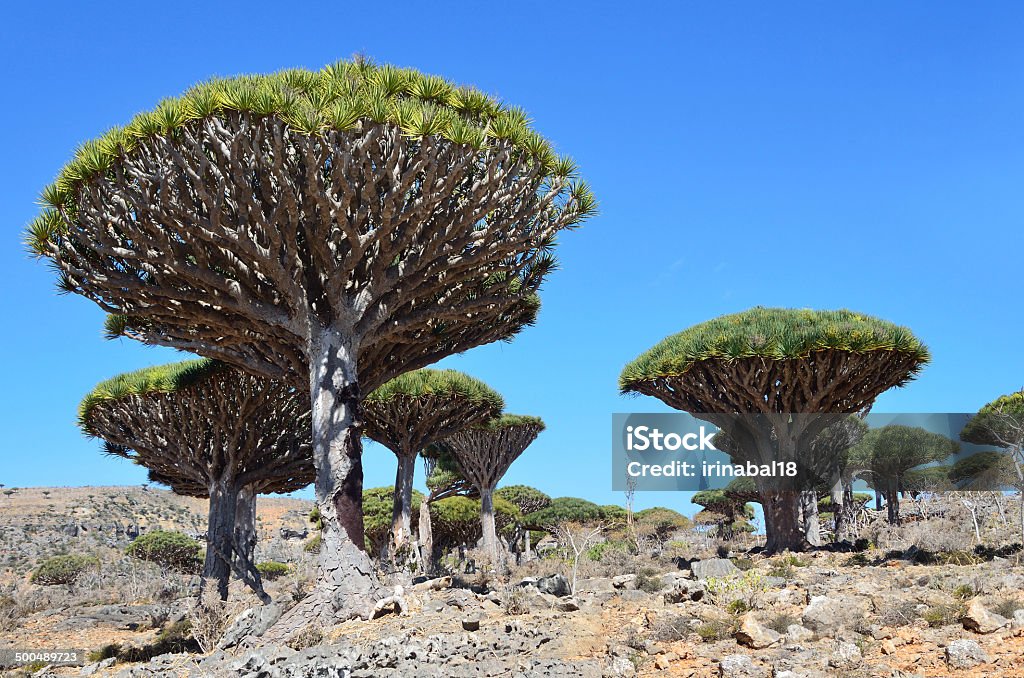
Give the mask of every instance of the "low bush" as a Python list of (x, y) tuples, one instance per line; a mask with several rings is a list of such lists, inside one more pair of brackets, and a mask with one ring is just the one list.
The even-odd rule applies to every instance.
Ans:
[(78, 580), (81, 576), (91, 569), (95, 570), (99, 569), (99, 560), (93, 556), (75, 555), (62, 555), (48, 558), (41, 562), (31, 577), (31, 583), (42, 585), (54, 585), (71, 584)]
[(289, 565), (285, 563), (274, 561), (264, 561), (257, 564), (256, 567), (264, 579), (270, 580), (274, 580), (289, 573), (290, 569)]
[(766, 621), (765, 626), (781, 634), (786, 634), (790, 625), (798, 625), (802, 622), (798, 616), (784, 613), (774, 615)]
[(163, 567), (186, 573), (197, 573), (202, 564), (202, 545), (197, 541), (180, 532), (156, 530), (143, 535), (134, 540), (126, 549), (127, 555), (139, 559), (155, 563)]
[(958, 624), (965, 611), (963, 604), (939, 604), (932, 606), (925, 610), (921, 616), (929, 625), (934, 628), (951, 625)]
[(695, 630), (698, 635), (706, 642), (712, 642), (731, 638), (735, 630), (735, 626), (731, 621), (723, 620), (710, 620), (698, 626)]
[(642, 568), (637, 574), (634, 583), (637, 589), (649, 593), (657, 593), (665, 588), (664, 582), (656, 570), (649, 568)]
[(318, 534), (306, 542), (303, 548), (305, 552), (315, 554), (319, 553), (322, 545), (322, 535)]

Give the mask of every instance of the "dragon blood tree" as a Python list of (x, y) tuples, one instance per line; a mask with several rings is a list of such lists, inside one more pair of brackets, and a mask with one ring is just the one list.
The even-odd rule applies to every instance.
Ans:
[(551, 251), (559, 232), (575, 227), (597, 210), (595, 201), (570, 160), (557, 157), (548, 143), (530, 128), (525, 114), (473, 89), (413, 71), (359, 61), (340, 62), (315, 72), (299, 70), (207, 81), (85, 144), (42, 196), (46, 207), (29, 229), (29, 249), (51, 260), (59, 272), (59, 288), (86, 296), (114, 315), (111, 332), (221, 360), (310, 392), (317, 499), (324, 523), (318, 586), (288, 618), (299, 623), (365, 614), (380, 587), (363, 546), (361, 499), (361, 398), (396, 376), (473, 347), (510, 338), (535, 319), (539, 303), (535, 293), (555, 263)]
[[(619, 379), (620, 391), (654, 396), (673, 407), (717, 425), (737, 444), (730, 452), (734, 462), (762, 464), (795, 462), (802, 468), (807, 460), (802, 455), (822, 430), (837, 420), (836, 415), (866, 412), (880, 393), (910, 381), (930, 359), (926, 348), (908, 330), (885, 321), (845, 310), (827, 311), (756, 308), (714, 319), (670, 336), (627, 365)], [(803, 550), (809, 545), (800, 519), (802, 491), (814, 487), (803, 483), (797, 478), (757, 477), (757, 488), (764, 508), (768, 551)], [(832, 475), (833, 470), (817, 464), (808, 483), (815, 483)]]
[(511, 465), (537, 437), (544, 428), (542, 420), (536, 417), (506, 414), (473, 427), (464, 429), (444, 440), (442, 444), (450, 450), (461, 474), (473, 485), (480, 494), (481, 504), (480, 514), (484, 549), (494, 562), (498, 562), (499, 554), (497, 535), (495, 526), (493, 496), (495, 487)]
[(255, 496), (261, 493), (295, 491), (313, 482), (309, 404), (305, 394), (286, 384), (245, 373), (219, 361), (203, 359), (158, 366), (120, 375), (97, 385), (80, 403), (79, 424), (87, 434), (105, 440), (107, 451), (148, 468), (151, 480), (169, 485), (176, 493), (209, 498), (207, 548), (203, 577), (216, 580), (221, 599), (226, 599), (232, 569), (268, 603), (251, 557), (255, 543)]
[(981, 408), (977, 414), (970, 419), (960, 433), (961, 440), (980, 445), (989, 445), (1003, 449), (1009, 459), (1002, 464), (1013, 471), (1007, 474), (1012, 480), (1012, 485), (1017, 489), (1020, 500), (1020, 520), (1019, 525), (1021, 542), (1024, 543), (1024, 389), (997, 398)]
[(482, 382), (454, 370), (420, 369), (400, 376), (388, 382), (367, 396), (364, 402), (364, 435), (389, 448), (398, 459), (391, 526), (390, 549), (393, 554), (405, 544), (411, 534), (412, 492), (417, 457), (426, 447), (451, 435), (460, 430), (499, 415), (504, 406), (501, 396)]
[[(524, 485), (513, 485), (500, 488), (495, 493), (495, 497), (508, 501), (517, 507), (521, 515), (525, 516), (545, 508), (551, 504), (551, 497), (537, 489)], [(519, 537), (523, 538), (524, 548), (524, 555), (528, 561), (531, 557), (531, 530), (521, 522), (517, 526), (514, 542), (518, 545)]]

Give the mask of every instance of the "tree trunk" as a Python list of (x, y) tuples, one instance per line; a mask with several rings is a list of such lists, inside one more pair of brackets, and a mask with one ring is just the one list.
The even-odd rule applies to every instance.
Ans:
[(885, 496), (887, 511), (887, 516), (888, 522), (892, 525), (897, 525), (900, 523), (899, 510), (899, 498), (897, 488), (898, 486), (894, 484), (886, 490)]
[(392, 555), (411, 538), (411, 510), (414, 475), (417, 456), (414, 452), (412, 455), (399, 455), (395, 486), (391, 532), (392, 550)]
[(428, 502), (425, 499), (421, 504), (419, 514), (418, 529), (421, 558), (426, 574), (433, 574), (435, 567), (435, 556), (433, 552), (433, 548), (432, 525)]
[(232, 567), (231, 560), (234, 554), (233, 543), (234, 524), (237, 505), (238, 490), (225, 480), (210, 482), (206, 556), (202, 573), (203, 585), (210, 581), (216, 582), (218, 594), (222, 600), (227, 600)]
[(524, 557), (526, 562), (529, 562), (531, 559), (531, 530), (526, 528), (524, 539)]
[(355, 617), (369, 618), (375, 600), (381, 597), (381, 587), (369, 555), (365, 552), (362, 501), (361, 395), (357, 377), (357, 359), (355, 347), (338, 332), (328, 330), (310, 342), (310, 380), (312, 411), (313, 462), (316, 470), (315, 495), (323, 523), (317, 586), (309, 596), (283, 616), (265, 636), (272, 640), (284, 639), (311, 622), (329, 626)]
[(770, 555), (787, 550), (794, 551), (804, 551), (809, 546), (803, 526), (799, 520), (801, 495), (799, 491), (792, 490), (774, 491), (768, 490), (761, 493), (767, 535), (766, 550)]
[(269, 604), (271, 600), (264, 590), (260, 573), (256, 566), (255, 548), (258, 538), (256, 527), (256, 495), (251, 484), (241, 488), (237, 495), (234, 528), (234, 571), (245, 584), (250, 587), (260, 600), (265, 604)]
[(487, 487), (480, 487), (481, 501), (481, 520), (483, 543), (484, 550), (491, 559), (493, 565), (498, 565), (498, 546), (494, 515), (493, 500), (493, 488)]
[(801, 515), (805, 537), (809, 545), (814, 546), (821, 546), (820, 531), (820, 525), (817, 495), (816, 491), (812, 490), (803, 490), (801, 493)]

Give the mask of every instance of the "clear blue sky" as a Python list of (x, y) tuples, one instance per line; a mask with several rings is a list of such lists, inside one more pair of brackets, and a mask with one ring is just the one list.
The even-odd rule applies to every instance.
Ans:
[[(932, 349), (935, 360), (916, 383), (880, 398), (875, 411), (973, 411), (994, 396), (1024, 386), (1019, 297), (1024, 214), (1024, 5), (1017, 3), (561, 3), (240, 3), (176, 3), (14, 3), (7, 8), (0, 35), (5, 104), (0, 110), (3, 245), (0, 252), (4, 319), (0, 481), (10, 486), (138, 483), (145, 474), (122, 460), (106, 458), (74, 426), (76, 403), (96, 382), (122, 371), (184, 357), (174, 352), (101, 339), (101, 311), (83, 298), (57, 296), (48, 267), (26, 257), (20, 242), (23, 226), (35, 215), (35, 198), (78, 144), (210, 75), (321, 66), (356, 52), (478, 86), (530, 111), (539, 130), (577, 160), (601, 202), (601, 216), (561, 239), (561, 270), (549, 278), (539, 323), (511, 344), (480, 348), (445, 363), (484, 379), (504, 394), (511, 411), (541, 415), (549, 428), (507, 474), (506, 483), (530, 483), (553, 495), (578, 495), (606, 504), (623, 498), (610, 490), (610, 413), (617, 411), (664, 411), (658, 401), (618, 397), (615, 378), (624, 364), (664, 336), (711, 317), (757, 305), (855, 309), (910, 326)], [(390, 484), (395, 469), (391, 453), (370, 446), (366, 452), (366, 486)], [(662, 504), (686, 510), (686, 496), (641, 495), (637, 506)]]

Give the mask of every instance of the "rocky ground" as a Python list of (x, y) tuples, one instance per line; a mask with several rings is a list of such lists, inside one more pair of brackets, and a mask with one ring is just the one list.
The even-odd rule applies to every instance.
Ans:
[[(284, 645), (264, 644), (255, 634), (293, 601), (294, 581), (275, 581), (269, 590), (280, 605), (243, 610), (254, 599), (241, 595), (227, 618), (235, 620), (209, 652), (186, 651), (168, 640), (195, 606), (187, 594), (169, 601), (151, 600), (120, 604), (83, 602), (38, 609), (0, 633), (4, 646), (79, 646), (96, 652), (86, 667), (33, 667), (37, 675), (156, 676), (367, 676), (715, 676), (787, 678), (825, 676), (1024, 676), (1024, 568), (1003, 557), (975, 564), (919, 565), (907, 554), (861, 553), (820, 553), (767, 558), (739, 553), (726, 558), (632, 561), (621, 575), (608, 567), (580, 579), (574, 596), (569, 590), (563, 562), (536, 561), (507, 578), (464, 575), (419, 582), (402, 590), (404, 609), (369, 621), (350, 621), (331, 629), (307, 628)], [(101, 647), (118, 642), (120, 650), (104, 660)]]

